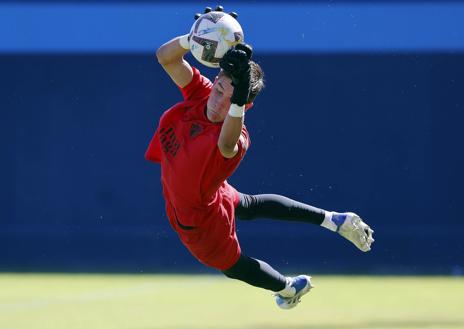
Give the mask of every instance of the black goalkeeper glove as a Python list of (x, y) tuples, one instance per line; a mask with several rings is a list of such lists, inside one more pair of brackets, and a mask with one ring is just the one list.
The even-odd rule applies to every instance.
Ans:
[(226, 52), (220, 62), (220, 67), (224, 70), (227, 75), (231, 77), (234, 90), (231, 99), (231, 103), (241, 106), (245, 105), (248, 100), (250, 92), (250, 62), (253, 52), (251, 46), (247, 44), (237, 44)]

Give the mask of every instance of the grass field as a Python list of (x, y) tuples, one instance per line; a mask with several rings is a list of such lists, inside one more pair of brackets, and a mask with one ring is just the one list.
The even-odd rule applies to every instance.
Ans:
[(294, 310), (284, 311), (277, 308), (270, 293), (220, 276), (146, 275), (36, 275), (0, 274), (0, 329), (116, 329), (120, 328), (143, 329), (185, 329), (229, 328), (234, 329), (293, 329), (316, 328), (320, 329), (409, 328), (425, 328), (429, 329), (464, 328), (464, 279), (441, 277), (350, 277), (318, 276), (314, 278), (315, 289), (303, 298), (302, 303)]

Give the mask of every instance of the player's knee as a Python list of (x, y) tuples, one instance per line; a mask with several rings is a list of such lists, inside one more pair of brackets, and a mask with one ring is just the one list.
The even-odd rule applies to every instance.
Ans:
[(237, 279), (237, 274), (232, 271), (228, 270), (225, 270), (221, 272), (227, 277), (233, 279)]
[(229, 269), (225, 270), (222, 271), (226, 277), (233, 279), (237, 279), (242, 280), (245, 273), (248, 272), (249, 262), (249, 258), (246, 256), (242, 254), (235, 264), (231, 267)]
[(229, 269), (221, 272), (227, 277), (231, 279), (242, 280), (244, 279), (244, 274), (243, 270), (239, 267), (233, 267)]

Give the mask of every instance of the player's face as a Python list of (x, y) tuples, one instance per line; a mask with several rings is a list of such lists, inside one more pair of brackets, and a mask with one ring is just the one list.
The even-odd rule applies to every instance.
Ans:
[(221, 71), (214, 81), (211, 93), (208, 100), (207, 105), (207, 115), (208, 119), (212, 122), (223, 122), (226, 117), (231, 104), (230, 99), (232, 95), (233, 91), (233, 87), (231, 83), (231, 79), (224, 74)]

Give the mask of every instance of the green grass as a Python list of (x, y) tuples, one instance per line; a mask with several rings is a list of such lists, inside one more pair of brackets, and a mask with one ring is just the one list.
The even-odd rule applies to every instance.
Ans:
[(315, 276), (314, 281), (316, 288), (303, 298), (302, 302), (295, 310), (285, 311), (276, 308), (271, 293), (221, 276), (142, 275), (39, 275), (0, 274), (0, 329), (114, 329), (125, 328), (138, 329), (173, 328), (192, 329), (222, 328), (229, 329), (297, 329), (312, 328), (316, 329), (415, 328), (438, 329), (464, 329), (464, 279), (441, 277), (351, 277)]

